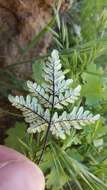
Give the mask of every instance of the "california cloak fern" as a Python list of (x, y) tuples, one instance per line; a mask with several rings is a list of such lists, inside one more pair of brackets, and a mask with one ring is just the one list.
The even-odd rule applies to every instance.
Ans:
[[(44, 73), (43, 76), (44, 80), (44, 84), (40, 85), (34, 82), (34, 83), (30, 81), (27, 81), (27, 86), (30, 93), (29, 96), (28, 94), (25, 100), (23, 96), (18, 96), (14, 97), (10, 95), (9, 96), (9, 100), (12, 104), (14, 106), (20, 110), (22, 111), (24, 117), (26, 122), (31, 126), (27, 129), (28, 133), (33, 133), (40, 132), (46, 130), (46, 134), (45, 143), (46, 145), (48, 135), (50, 131), (56, 138), (66, 139), (66, 135), (70, 135), (70, 131), (72, 127), (76, 128), (78, 130), (82, 129), (82, 127), (88, 124), (93, 123), (97, 120), (98, 120), (100, 116), (98, 114), (94, 116), (89, 112), (91, 111), (84, 111), (84, 107), (79, 107), (79, 108), (74, 106), (72, 112), (68, 113), (63, 109), (69, 104), (73, 104), (78, 98), (80, 94), (81, 87), (79, 84), (76, 88), (72, 89), (70, 86), (73, 82), (73, 80), (71, 79), (66, 80), (64, 74), (61, 69), (61, 65), (58, 52), (57, 50), (53, 50), (51, 55), (46, 63), (43, 68)], [(58, 112), (59, 108), (61, 113), (59, 116)]]

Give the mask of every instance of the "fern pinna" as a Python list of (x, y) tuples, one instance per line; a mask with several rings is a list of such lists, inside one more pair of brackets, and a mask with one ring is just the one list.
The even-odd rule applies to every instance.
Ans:
[[(47, 139), (49, 132), (50, 132), (57, 138), (65, 139), (67, 135), (70, 135), (70, 131), (72, 127), (76, 128), (78, 130), (82, 129), (82, 127), (88, 124), (93, 123), (97, 120), (98, 120), (100, 116), (98, 114), (94, 116), (88, 110), (84, 111), (83, 107), (74, 107), (72, 111), (73, 112), (68, 113), (63, 109), (69, 104), (73, 104), (78, 98), (80, 94), (81, 89), (80, 85), (73, 89), (70, 87), (74, 80), (70, 79), (66, 80), (64, 74), (61, 69), (61, 65), (59, 57), (59, 54), (57, 50), (53, 50), (51, 55), (46, 63), (43, 67), (43, 71), (44, 84), (40, 85), (34, 82), (34, 83), (30, 81), (27, 81), (27, 86), (30, 93), (24, 100), (24, 96), (18, 96), (14, 97), (10, 95), (9, 96), (9, 100), (12, 104), (14, 106), (22, 111), (24, 117), (26, 122), (29, 123), (28, 133), (34, 133), (38, 132), (39, 133), (46, 130), (46, 134), (45, 139), (42, 155), (46, 145)], [(60, 114), (58, 114), (58, 109), (60, 109)]]

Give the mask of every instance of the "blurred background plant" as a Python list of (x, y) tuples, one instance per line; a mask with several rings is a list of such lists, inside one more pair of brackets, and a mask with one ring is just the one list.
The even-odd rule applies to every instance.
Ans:
[[(21, 64), (32, 64), (32, 74), (29, 78), (38, 82), (38, 83), (42, 83), (41, 74), (42, 76), (42, 65), (53, 48), (58, 49), (60, 53), (60, 57), (63, 65), (63, 70), (67, 78), (73, 78), (74, 82), (74, 85), (81, 84), (82, 86), (82, 91), (80, 99), (80, 104), (94, 113), (100, 113), (101, 119), (94, 125), (87, 126), (83, 131), (77, 133), (72, 129), (72, 135), (63, 142), (54, 141), (48, 141), (48, 147), (45, 152), (44, 158), (40, 165), (46, 177), (46, 189), (61, 190), (67, 189), (78, 190), (103, 190), (107, 189), (107, 134), (107, 65), (106, 67), (107, 58), (107, 4), (106, 0), (76, 0), (68, 2), (60, 9), (61, 4), (61, 0), (53, 7), (54, 15), (52, 19), (39, 34), (34, 37), (29, 45), (25, 49), (21, 49), (22, 53), (23, 54), (35, 46), (37, 46), (39, 42), (48, 31), (52, 36), (52, 41), (47, 53), (36, 57), (32, 57), (31, 60), (20, 61), (4, 68), (0, 69), (0, 74), (1, 82), (0, 95), (1, 101), (0, 116), (10, 117), (7, 121), (10, 129), (6, 130), (4, 139), (5, 145), (9, 146), (25, 154), (32, 160), (36, 162), (40, 149), (41, 151), (40, 135), (29, 136), (26, 132), (27, 125), (25, 124), (21, 114), (13, 109), (8, 104), (7, 98), (8, 94), (13, 92), (16, 94), (26, 94), (24, 79), (20, 80), (13, 74), (12, 69), (18, 65), (21, 67)], [(4, 132), (1, 119), (1, 132)], [(66, 9), (67, 6), (68, 10), (60, 11)], [(0, 138), (4, 138), (2, 134)], [(12, 122), (8, 121), (12, 120)], [(2, 143), (3, 139), (1, 139)]]

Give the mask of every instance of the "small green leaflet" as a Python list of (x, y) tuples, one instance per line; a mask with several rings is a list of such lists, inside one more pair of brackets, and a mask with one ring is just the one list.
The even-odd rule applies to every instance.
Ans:
[(32, 64), (33, 78), (37, 83), (38, 81), (38, 84), (41, 84), (43, 82), (43, 78), (40, 76), (42, 76), (42, 72), (43, 64), (41, 60), (37, 61), (36, 61)]
[(82, 75), (82, 78), (84, 83), (82, 87), (82, 96), (86, 97), (86, 104), (89, 105), (95, 105), (99, 103), (103, 98), (104, 93), (103, 90), (101, 74), (101, 73), (102, 72), (97, 69), (95, 64), (90, 64), (87, 68), (86, 73), (85, 71)]
[(7, 145), (7, 146), (12, 148), (18, 151), (22, 150), (21, 149), (20, 147), (21, 145), (18, 139), (21, 138), (19, 139), (23, 139), (25, 137), (26, 131), (26, 124), (25, 123), (17, 122), (15, 125), (15, 127), (8, 129), (6, 134), (9, 136), (5, 139), (5, 145)]

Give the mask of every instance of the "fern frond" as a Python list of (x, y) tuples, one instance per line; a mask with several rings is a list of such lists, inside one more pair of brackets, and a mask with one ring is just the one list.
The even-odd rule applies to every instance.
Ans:
[[(16, 97), (13, 97), (13, 96), (9, 95), (9, 99), (13, 106), (15, 106), (18, 109), (23, 112), (22, 113), (24, 117), (26, 122), (30, 124), (31, 128), (28, 129), (28, 132), (30, 132), (32, 127), (32, 128), (32, 132), (41, 131), (40, 129), (43, 128), (43, 127), (45, 125), (45, 126), (48, 126), (48, 124), (50, 119), (50, 113), (48, 109), (45, 110), (45, 112), (41, 105), (38, 103), (38, 100), (36, 98), (31, 98), (31, 96), (30, 95), (27, 95), (26, 100), (24, 100), (23, 96), (16, 96)], [(32, 128), (33, 125), (33, 128)], [(35, 127), (34, 126), (35, 126)], [(35, 128), (35, 129), (34, 129)]]
[(71, 135), (70, 134), (71, 127), (73, 127), (77, 129), (82, 129), (82, 126), (85, 126), (96, 122), (100, 117), (100, 115), (98, 114), (94, 116), (88, 111), (84, 111), (83, 107), (80, 107), (78, 110), (78, 107), (74, 107), (71, 113), (67, 113), (66, 111), (61, 114), (63, 115), (58, 116), (57, 112), (55, 112), (53, 116), (51, 126), (52, 124), (51, 128), (52, 134), (56, 135), (56, 136), (61, 138), (63, 139), (65, 138), (65, 134)]
[(78, 98), (80, 94), (81, 87), (79, 84), (76, 88), (72, 89), (70, 86), (74, 80), (70, 79), (66, 80), (64, 74), (61, 69), (61, 65), (58, 52), (57, 50), (53, 50), (51, 57), (48, 58), (48, 60), (43, 68), (44, 72), (44, 84), (40, 85), (37, 84), (30, 81), (27, 82), (27, 86), (29, 91), (32, 95), (28, 95), (25, 100), (22, 96), (18, 96), (14, 97), (9, 95), (9, 99), (13, 106), (17, 108), (22, 111), (24, 118), (25, 116), (25, 121), (31, 125), (28, 129), (28, 133), (31, 133), (40, 132), (47, 129), (46, 136), (46, 138), (47, 138), (49, 131), (58, 138), (62, 138), (63, 139), (65, 138), (67, 134), (70, 135), (70, 131), (72, 127), (76, 128), (78, 130), (82, 128), (82, 126), (84, 126), (93, 123), (97, 120), (99, 119), (99, 115), (97, 115), (93, 116), (89, 111), (84, 111), (83, 107), (78, 108), (74, 107), (71, 113), (67, 113), (65, 110), (61, 115), (58, 116), (57, 109), (64, 109), (64, 106), (66, 106), (71, 103), (74, 103)]
[(79, 85), (73, 90), (70, 89), (69, 91), (69, 89), (65, 91), (64, 96), (63, 93), (61, 93), (59, 94), (59, 98), (55, 98), (55, 102), (54, 105), (55, 107), (61, 109), (59, 108), (63, 108), (63, 104), (64, 106), (68, 106), (69, 103), (74, 103), (75, 101), (76, 100), (77, 100), (80, 94), (81, 88), (81, 86)]
[(29, 134), (32, 133), (30, 134), (38, 132), (39, 133), (42, 131), (46, 130), (46, 129), (48, 126), (48, 124), (44, 122), (39, 124), (37, 122), (33, 122), (32, 124), (31, 122), (29, 129), (28, 127), (27, 131)]
[(31, 81), (27, 81), (27, 85), (29, 92), (34, 93), (32, 95), (38, 98), (41, 103), (42, 104), (46, 107), (50, 107), (52, 104), (51, 96), (48, 95), (43, 87), (39, 85), (35, 82), (34, 83)]
[[(48, 60), (44, 66), (43, 71), (44, 69), (44, 74), (43, 76), (47, 84), (47, 86), (46, 86), (50, 93), (53, 94), (54, 92), (54, 95), (61, 91), (61, 86), (64, 87), (65, 87), (65, 84), (67, 84), (64, 79), (65, 79), (65, 77), (61, 69), (61, 65), (58, 52), (57, 50), (53, 50), (52, 55), (51, 53), (51, 57), (48, 58)], [(71, 81), (72, 83), (72, 80)], [(67, 85), (66, 86), (67, 88)]]
[(56, 89), (58, 90), (55, 91), (55, 95), (59, 95), (59, 94), (64, 92), (69, 89), (69, 87), (73, 82), (73, 80), (71, 79), (67, 79), (69, 80), (63, 80), (59, 83), (56, 85)]

